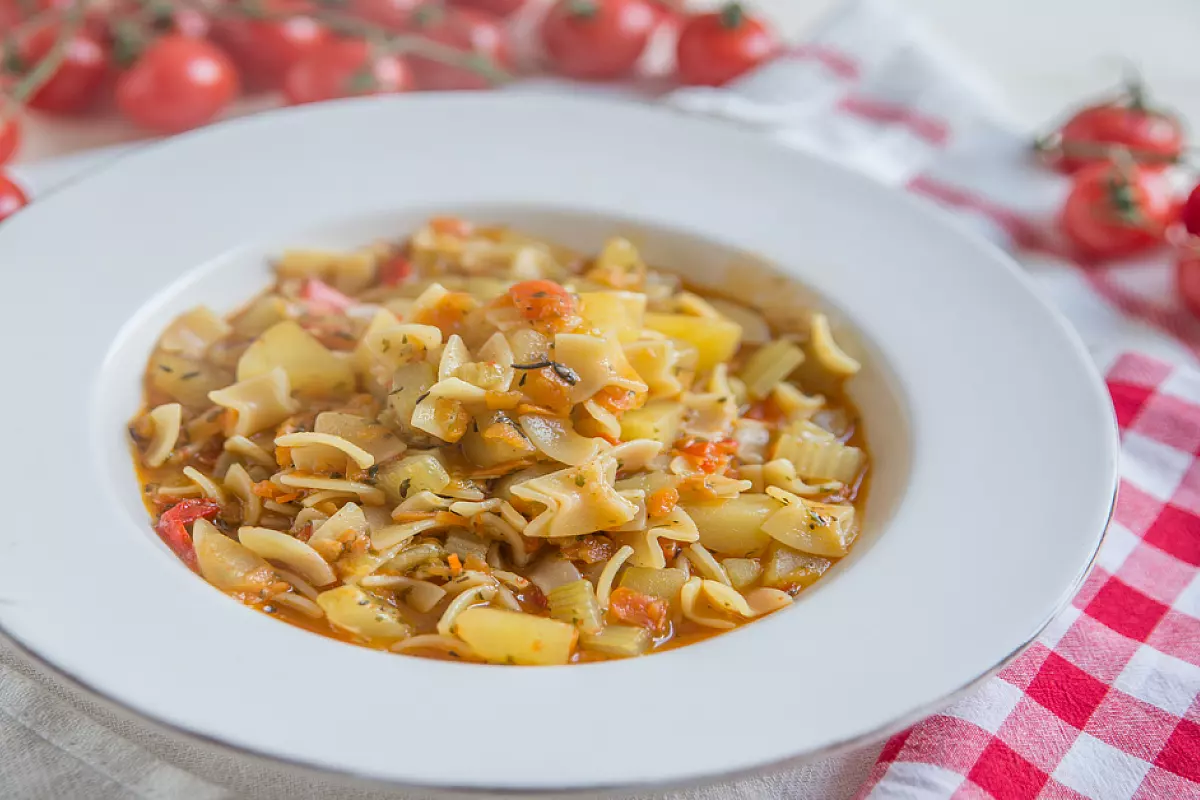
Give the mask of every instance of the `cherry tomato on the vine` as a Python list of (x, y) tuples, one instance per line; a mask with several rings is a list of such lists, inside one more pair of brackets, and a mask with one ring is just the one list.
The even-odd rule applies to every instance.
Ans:
[(334, 37), (331, 31), (309, 14), (310, 8), (308, 4), (299, 0), (269, 0), (264, 4), (264, 10), (271, 15), (286, 15), (285, 19), (260, 19), (242, 18), (221, 20), (214, 30), (214, 38), (230, 55), (242, 70), (247, 82), (260, 87), (277, 88), (293, 65), (306, 56), (322, 47)]
[(237, 72), (230, 60), (220, 48), (206, 41), (176, 34), (165, 36), (153, 42), (133, 65), (119, 77), (116, 89), (117, 106), (126, 117), (141, 127), (163, 133), (176, 133), (197, 127), (213, 120), (237, 95), (239, 88)]
[(517, 12), (527, 4), (528, 0), (450, 0), (451, 4), (457, 7), (473, 9), (495, 15), (499, 17), (507, 17)]
[(28, 204), (28, 199), (24, 191), (11, 179), (0, 172), (0, 222)]
[(403, 31), (409, 23), (414, 10), (419, 4), (420, 0), (350, 0), (349, 10), (356, 16), (384, 27), (393, 32)]
[(297, 62), (289, 71), (284, 81), (283, 91), (288, 103), (296, 105), (352, 96), (404, 92), (415, 88), (411, 70), (403, 59), (393, 54), (372, 54), (371, 49), (365, 42), (348, 40), (331, 42)]
[(1118, 99), (1080, 109), (1062, 127), (1056, 142), (1045, 147), (1046, 160), (1062, 172), (1072, 173), (1085, 166), (1109, 160), (1113, 148), (1123, 148), (1138, 162), (1147, 167), (1162, 169), (1180, 158), (1185, 142), (1185, 131), (1178, 118), (1166, 111), (1148, 106), (1143, 88), (1136, 82), (1129, 85)]
[[(108, 71), (108, 49), (103, 40), (85, 26), (76, 31), (65, 46), (63, 62), (53, 71), (52, 76), (28, 100), (28, 106), (42, 111), (61, 114), (74, 114), (88, 110), (97, 100)], [(53, 50), (60, 36), (61, 29), (53, 23), (36, 28), (16, 46), (16, 54), (22, 74), (26, 74)]]
[(649, 0), (558, 0), (544, 19), (541, 31), (542, 42), (555, 71), (568, 77), (590, 80), (607, 80), (622, 77), (630, 73), (638, 63), (650, 37), (660, 20)]
[[(415, 9), (411, 21), (411, 32), (478, 58), (506, 70), (510, 64), (508, 34), (494, 17), (477, 11), (453, 8), (427, 3)], [(409, 56), (410, 61), (420, 89), (435, 90), (485, 89), (493, 85), (484, 75), (465, 66), (456, 66), (417, 56)]]
[(773, 57), (779, 50), (779, 41), (773, 29), (765, 22), (748, 14), (738, 2), (725, 4), (719, 11), (695, 15), (686, 20), (681, 30), (676, 50), (679, 78), (684, 84), (720, 86)]
[(1098, 259), (1126, 256), (1151, 248), (1162, 242), (1166, 229), (1177, 209), (1169, 187), (1158, 172), (1132, 163), (1102, 163), (1088, 166), (1075, 174), (1072, 187), (1061, 213), (1060, 222), (1063, 231), (1085, 256)]
[(1194, 239), (1182, 245), (1176, 255), (1174, 278), (1176, 289), (1182, 302), (1193, 314), (1200, 316), (1200, 240)]
[(0, 110), (0, 166), (12, 158), (19, 146), (21, 137), (19, 120), (14, 116), (5, 116), (3, 110)]
[(1181, 220), (1189, 234), (1200, 237), (1200, 184), (1192, 189), (1181, 210)]

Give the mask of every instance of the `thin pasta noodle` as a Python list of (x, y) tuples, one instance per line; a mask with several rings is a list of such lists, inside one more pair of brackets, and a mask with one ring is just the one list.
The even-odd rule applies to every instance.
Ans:
[(200, 490), (202, 495), (221, 504), (225, 504), (226, 500), (224, 491), (212, 479), (193, 467), (189, 466), (182, 470), (183, 475), (190, 479)]
[(437, 624), (437, 631), (440, 635), (449, 636), (453, 634), (455, 620), (464, 610), (475, 605), (491, 601), (496, 591), (494, 586), (485, 584), (476, 586), (458, 595), (449, 605)]
[(609, 559), (597, 580), (596, 589), (596, 598), (601, 608), (607, 608), (612, 589), (612, 585), (620, 568), (633, 556), (635, 550), (631, 547), (625, 544)]
[(275, 441), (276, 447), (302, 447), (308, 445), (321, 445), (339, 450), (356, 463), (360, 469), (367, 469), (374, 465), (375, 459), (370, 453), (345, 439), (341, 437), (328, 434), (309, 432), (298, 432), (277, 437)]
[(155, 407), (148, 415), (153, 424), (153, 434), (144, 452), (144, 461), (148, 467), (160, 467), (170, 457), (178, 442), (182, 424), (182, 406), (178, 403), (170, 403)]

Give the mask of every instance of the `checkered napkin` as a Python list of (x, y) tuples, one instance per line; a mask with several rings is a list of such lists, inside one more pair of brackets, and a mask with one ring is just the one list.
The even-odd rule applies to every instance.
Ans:
[[(821, 154), (931, 200), (959, 221), (1019, 255), (1037, 285), (1071, 319), (1108, 375), (1123, 434), (1122, 486), (1115, 516), (1095, 570), (1074, 602), (1027, 652), (965, 700), (888, 741), (875, 761), (876, 747), (778, 773), (668, 795), (673, 800), (726, 800), (730, 798), (910, 798), (975, 797), (1200, 798), (1200, 466), (1200, 373), (1188, 366), (1200, 353), (1200, 324), (1177, 305), (1169, 290), (1169, 266), (1162, 254), (1100, 270), (1081, 266), (1054, 232), (1052, 218), (1066, 191), (1065, 180), (1032, 164), (1024, 134), (980, 80), (890, 0), (856, 0), (844, 4), (799, 47), (729, 87), (661, 92), (654, 80), (656, 53), (647, 60), (648, 80), (629, 87), (568, 87), (574, 93), (591, 90), (663, 101), (687, 112), (723, 117), (790, 147)], [(322, 780), (171, 740), (76, 695), (0, 652), (0, 797), (139, 797), (396, 797), (390, 793), (324, 785)], [(76, 158), (27, 168), (20, 176), (38, 195), (95, 163)], [(514, 91), (563, 91), (555, 81), (528, 81)], [(536, 9), (514, 23), (527, 34), (536, 20)]]
[(1122, 433), (1122, 478), (1115, 513), (1095, 567), (1078, 596), (1030, 648), (972, 696), (888, 741), (859, 798), (1200, 798), (1200, 459), (1200, 371), (1130, 354), (1116, 360), (1107, 377)]

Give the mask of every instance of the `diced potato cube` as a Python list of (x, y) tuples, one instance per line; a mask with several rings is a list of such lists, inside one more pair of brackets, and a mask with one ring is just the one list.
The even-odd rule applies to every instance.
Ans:
[(722, 563), (733, 587), (740, 591), (754, 584), (763, 573), (763, 568), (758, 560), (742, 558), (726, 558)]
[(764, 560), (765, 566), (762, 579), (763, 585), (774, 588), (784, 589), (795, 588), (806, 588), (816, 582), (829, 568), (834, 562), (830, 559), (801, 553), (777, 542), (772, 544), (768, 554)]
[(750, 556), (761, 552), (770, 541), (770, 536), (760, 528), (770, 515), (782, 507), (780, 503), (766, 494), (745, 493), (722, 502), (684, 505), (684, 509), (696, 524), (699, 531), (701, 544), (711, 551), (732, 556)]
[(639, 293), (620, 291), (580, 292), (580, 314), (588, 324), (602, 332), (604, 338), (609, 339), (615, 338), (623, 344), (636, 340), (642, 327), (646, 304), (646, 295)]
[(398, 461), (383, 465), (378, 471), (376, 477), (376, 485), (386, 493), (390, 501), (397, 504), (411, 494), (427, 490), (436, 493), (446, 488), (450, 481), (450, 477), (442, 463), (431, 453), (421, 453), (405, 457)]
[(355, 390), (356, 380), (350, 363), (336, 356), (296, 323), (289, 320), (274, 325), (260, 336), (244, 353), (238, 363), (237, 379), (241, 381), (263, 374), (278, 366), (287, 372), (292, 390), (297, 394), (312, 396), (345, 395)]
[(580, 635), (580, 646), (585, 649), (619, 657), (631, 657), (641, 655), (649, 649), (652, 643), (651, 633), (645, 627), (613, 624), (596, 633)]
[(780, 508), (762, 524), (762, 530), (773, 538), (799, 551), (821, 556), (840, 557), (846, 555), (855, 535), (853, 507), (802, 500)]
[(644, 407), (627, 411), (621, 416), (621, 440), (644, 439), (652, 439), (670, 446), (678, 437), (678, 433), (685, 411), (684, 406), (677, 402), (666, 400), (649, 401)]
[(680, 314), (646, 313), (644, 326), (694, 346), (697, 351), (697, 371), (704, 371), (729, 360), (739, 348), (742, 328), (733, 321), (725, 319), (714, 319)]
[(680, 590), (688, 578), (682, 570), (670, 567), (662, 569), (630, 566), (621, 574), (620, 587), (666, 600), (674, 607), (679, 603)]
[(397, 610), (374, 596), (353, 585), (346, 585), (320, 593), (317, 598), (317, 602), (324, 612), (330, 623), (357, 636), (370, 640), (397, 640), (405, 638), (411, 634), (411, 628), (402, 621)]
[(482, 607), (464, 609), (455, 620), (453, 632), (489, 663), (532, 665), (562, 665), (569, 661), (578, 637), (578, 631), (574, 626), (560, 621), (507, 610)]
[(206, 408), (212, 404), (208, 397), (209, 392), (224, 388), (234, 381), (230, 374), (203, 361), (169, 353), (159, 350), (152, 356), (148, 370), (151, 382), (155, 388), (165, 393), (172, 399), (191, 408)]

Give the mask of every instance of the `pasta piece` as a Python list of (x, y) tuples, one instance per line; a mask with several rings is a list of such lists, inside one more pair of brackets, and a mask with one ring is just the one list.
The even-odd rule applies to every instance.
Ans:
[(213, 479), (200, 472), (193, 467), (187, 465), (182, 471), (184, 475), (192, 481), (200, 488), (202, 495), (222, 505), (227, 501), (223, 490)]
[(315, 527), (308, 541), (310, 545), (323, 541), (338, 541), (347, 538), (355, 538), (365, 535), (369, 532), (367, 517), (361, 507), (353, 502), (347, 502), (334, 514)]
[(648, 439), (636, 439), (623, 442), (615, 446), (608, 452), (609, 456), (617, 461), (618, 470), (624, 472), (634, 471), (646, 469), (651, 461), (662, 451), (663, 447), (661, 442)]
[(587, 400), (581, 406), (582, 411), (575, 429), (585, 436), (592, 437), (598, 436), (614, 439), (623, 438), (621, 421), (616, 414), (602, 406), (593, 400)]
[(288, 319), (275, 325), (266, 331), (250, 345), (238, 361), (237, 380), (241, 382), (269, 373), (280, 367), (286, 372), (291, 388), (299, 395), (315, 397), (346, 394), (354, 390), (356, 381), (350, 362), (339, 358), (295, 322)]
[(161, 497), (180, 498), (200, 497), (203, 496), (203, 489), (199, 486), (193, 483), (180, 486), (159, 486), (156, 491), (155, 494)]
[(375, 362), (394, 370), (408, 364), (424, 361), (443, 344), (442, 331), (435, 326), (409, 323), (373, 332), (362, 340)]
[(400, 325), (399, 319), (389, 309), (381, 309), (376, 312), (356, 345), (352, 360), (353, 366), (358, 375), (365, 380), (373, 378), (376, 360), (368, 342), (377, 341), (380, 333)]
[(523, 416), (518, 419), (519, 426), (533, 446), (553, 460), (574, 466), (582, 464), (594, 458), (597, 452), (601, 440), (584, 437), (577, 434), (567, 419), (531, 414)]
[(475, 607), (460, 612), (455, 623), (453, 632), (489, 663), (541, 665), (559, 665), (568, 663), (578, 638), (578, 632), (575, 627), (560, 621), (506, 610)]
[(618, 657), (630, 657), (643, 655), (654, 642), (650, 631), (644, 627), (614, 624), (594, 633), (581, 633), (579, 643), (581, 648)]
[[(479, 649), (471, 638), (462, 635), (461, 631), (455, 629), (455, 624), (461, 614), (476, 605), (490, 602), (496, 592), (495, 584), (483, 583), (461, 592), (449, 605), (437, 624), (437, 632), (442, 636), (457, 635), (467, 641), (478, 653)], [(485, 658), (487, 653), (481, 653)]]
[[(301, 500), (301, 504), (305, 509), (314, 510), (316, 506), (327, 504), (334, 505), (338, 502), (357, 499), (358, 495), (352, 492), (336, 490), (320, 490), (310, 493)], [(321, 519), (324, 519), (331, 515), (317, 511), (322, 514)]]
[(385, 501), (385, 495), (383, 491), (373, 486), (355, 481), (343, 479), (325, 478), (320, 476), (303, 473), (285, 472), (278, 475), (278, 480), (282, 485), (300, 489), (325, 490), (356, 495), (367, 505), (382, 505)]
[(625, 345), (625, 354), (631, 366), (647, 386), (649, 397), (656, 399), (670, 399), (678, 396), (684, 388), (676, 373), (680, 366), (679, 352), (671, 340), (641, 340)]
[(216, 529), (210, 522), (202, 518), (194, 522), (191, 534), (199, 572), (206, 581), (225, 591), (255, 594), (264, 591), (275, 582), (275, 572), (266, 560)]
[(160, 337), (159, 346), (165, 351), (198, 358), (203, 357), (210, 346), (229, 335), (233, 328), (222, 318), (207, 307), (199, 306), (177, 317)]
[(688, 559), (694, 566), (697, 573), (708, 579), (727, 585), (732, 587), (732, 582), (724, 567), (714, 559), (712, 555), (698, 542), (690, 545), (685, 552)]
[(711, 551), (734, 556), (749, 556), (761, 552), (770, 541), (770, 537), (761, 530), (761, 526), (771, 514), (783, 506), (766, 494), (742, 494), (735, 498), (717, 503), (695, 504), (690, 503), (683, 506), (699, 530), (699, 542)]
[(294, 504), (281, 504), (272, 500), (263, 500), (262, 505), (263, 511), (267, 511), (287, 517), (296, 517), (302, 509)]
[(296, 448), (315, 445), (319, 445), (339, 450), (352, 460), (361, 469), (367, 469), (375, 465), (375, 459), (370, 453), (342, 437), (329, 434), (312, 432), (295, 432), (276, 437), (274, 444), (278, 447)]
[(288, 375), (283, 369), (277, 367), (218, 391), (209, 392), (208, 398), (215, 404), (232, 410), (235, 414), (235, 420), (230, 434), (247, 437), (264, 429), (277, 425), (298, 410), (298, 404), (292, 399)]
[(806, 395), (793, 385), (786, 383), (781, 383), (776, 385), (772, 391), (771, 398), (780, 410), (791, 420), (810, 417), (824, 406), (825, 398), (820, 395), (810, 396)]
[(245, 469), (239, 464), (234, 464), (227, 470), (223, 486), (241, 502), (243, 521), (249, 525), (258, 525), (263, 509), (262, 499), (254, 493), (253, 486), (254, 482)]
[(153, 468), (161, 467), (171, 455), (179, 439), (182, 421), (182, 407), (178, 402), (158, 406), (147, 414), (154, 426), (150, 442), (146, 447), (143, 458), (146, 465)]
[(840, 557), (846, 555), (849, 545), (855, 536), (853, 507), (826, 504), (797, 498), (795, 502), (791, 502), (772, 514), (761, 526), (762, 530), (773, 538), (799, 551), (820, 556)]
[(438, 375), (438, 380), (443, 381), (454, 376), (458, 368), (468, 363), (470, 359), (470, 354), (462, 338), (457, 334), (452, 334), (445, 344), (439, 360)]
[(317, 602), (326, 615), (331, 624), (354, 635), (373, 641), (389, 642), (407, 638), (412, 632), (411, 627), (403, 621), (396, 610), (360, 588), (352, 585), (346, 585), (320, 593)]
[(417, 535), (424, 532), (442, 526), (435, 520), (421, 520), (389, 526), (376, 531), (371, 534), (372, 546), (377, 550), (385, 550), (407, 541)]
[(529, 523), (524, 534), (530, 537), (557, 537), (583, 535), (596, 530), (602, 530), (623, 524), (633, 518), (637, 508), (616, 492), (613, 486), (617, 469), (616, 460), (606, 453), (600, 453), (585, 463), (514, 485), (511, 489), (513, 495), (527, 501), (543, 505), (546, 509)]
[(607, 529), (612, 532), (638, 532), (645, 531), (648, 526), (648, 511), (646, 505), (646, 492), (641, 489), (624, 489), (617, 492), (620, 496), (636, 506), (636, 511), (634, 517), (622, 525)]
[(596, 394), (600, 390), (612, 387), (644, 394), (648, 388), (629, 364), (622, 349), (615, 342), (583, 334), (557, 334), (554, 340), (554, 361), (574, 376), (569, 382), (569, 398), (572, 403), (580, 403)]
[(656, 538), (660, 537), (683, 542), (697, 542), (700, 538), (698, 527), (686, 511), (681, 506), (676, 506), (665, 516), (655, 518), (656, 524), (648, 531), (648, 535)]
[(744, 464), (761, 464), (766, 460), (766, 456), (771, 437), (771, 427), (765, 423), (754, 419), (741, 418), (734, 421), (733, 432), (733, 438), (737, 444), (736, 456)]
[(271, 600), (273, 604), (289, 608), (314, 619), (319, 619), (325, 616), (324, 612), (318, 604), (309, 598), (297, 594), (283, 593), (274, 596)]
[(634, 548), (627, 545), (621, 547), (607, 562), (596, 583), (596, 599), (600, 608), (607, 608), (609, 603), (613, 583), (619, 570), (634, 554)]
[(310, 443), (288, 449), (279, 449), (279, 453), (289, 456), (296, 469), (301, 472), (321, 474), (331, 476), (335, 474), (344, 474), (349, 471), (349, 462), (344, 452), (336, 448), (321, 443)]
[(265, 528), (245, 526), (239, 529), (238, 538), (240, 543), (264, 558), (284, 563), (314, 585), (319, 587), (327, 585), (336, 581), (336, 576), (332, 569), (315, 549), (308, 544), (285, 533)]
[(315, 601), (319, 593), (310, 583), (298, 575), (288, 570), (276, 567), (275, 572), (276, 576), (282, 580), (290, 584), (296, 592), (314, 601)]
[(745, 593), (744, 598), (754, 617), (762, 616), (784, 608), (792, 604), (792, 598), (787, 593), (767, 587), (760, 587)]
[(444, 551), (440, 545), (429, 542), (420, 544), (405, 546), (398, 552), (393, 555), (387, 563), (388, 568), (400, 573), (406, 572), (426, 563), (437, 559), (444, 555)]
[(402, 576), (386, 575), (373, 575), (362, 578), (359, 586), (372, 589), (390, 589), (403, 596), (405, 602), (420, 613), (428, 613), (447, 596), (447, 590), (433, 583)]
[(754, 613), (743, 596), (731, 587), (721, 582), (705, 579), (702, 586), (703, 592), (713, 606), (726, 612), (747, 618), (754, 616)]
[(427, 634), (412, 636), (397, 642), (389, 647), (390, 652), (406, 654), (418, 654), (422, 651), (427, 651), (439, 653), (456, 660), (471, 661), (482, 661), (464, 641), (452, 636), (442, 636), (438, 634)]
[(838, 346), (834, 340), (827, 316), (819, 312), (812, 315), (811, 326), (811, 337), (810, 342), (814, 355), (822, 367), (836, 375), (843, 376), (851, 376), (857, 373), (861, 368), (861, 364)]
[(277, 466), (275, 458), (261, 447), (245, 436), (235, 435), (226, 439), (223, 446), (224, 450), (257, 465), (272, 468)]
[(604, 627), (602, 616), (602, 606), (606, 604), (607, 597), (599, 601), (590, 581), (583, 579), (557, 587), (548, 594), (549, 612), (550, 617), (573, 625), (583, 633), (596, 633)]
[(693, 576), (687, 580), (680, 592), (680, 600), (683, 617), (705, 627), (726, 630), (731, 629), (737, 625), (733, 620), (714, 614), (711, 609), (706, 608), (706, 598), (702, 592), (706, 582), (699, 576)]
[(398, 515), (411, 514), (418, 514), (443, 510), (448, 510), (452, 501), (439, 496), (428, 490), (414, 491), (398, 506), (393, 511), (393, 519), (400, 519)]
[(759, 349), (748, 361), (742, 371), (742, 377), (749, 397), (754, 400), (765, 398), (781, 383), (804, 361), (804, 354), (795, 344), (786, 340), (776, 340)]
[(644, 323), (646, 327), (687, 343), (696, 349), (698, 359), (696, 367), (697, 371), (704, 372), (729, 361), (739, 347), (742, 332), (738, 323), (725, 319), (708, 319), (682, 314), (646, 313)]

